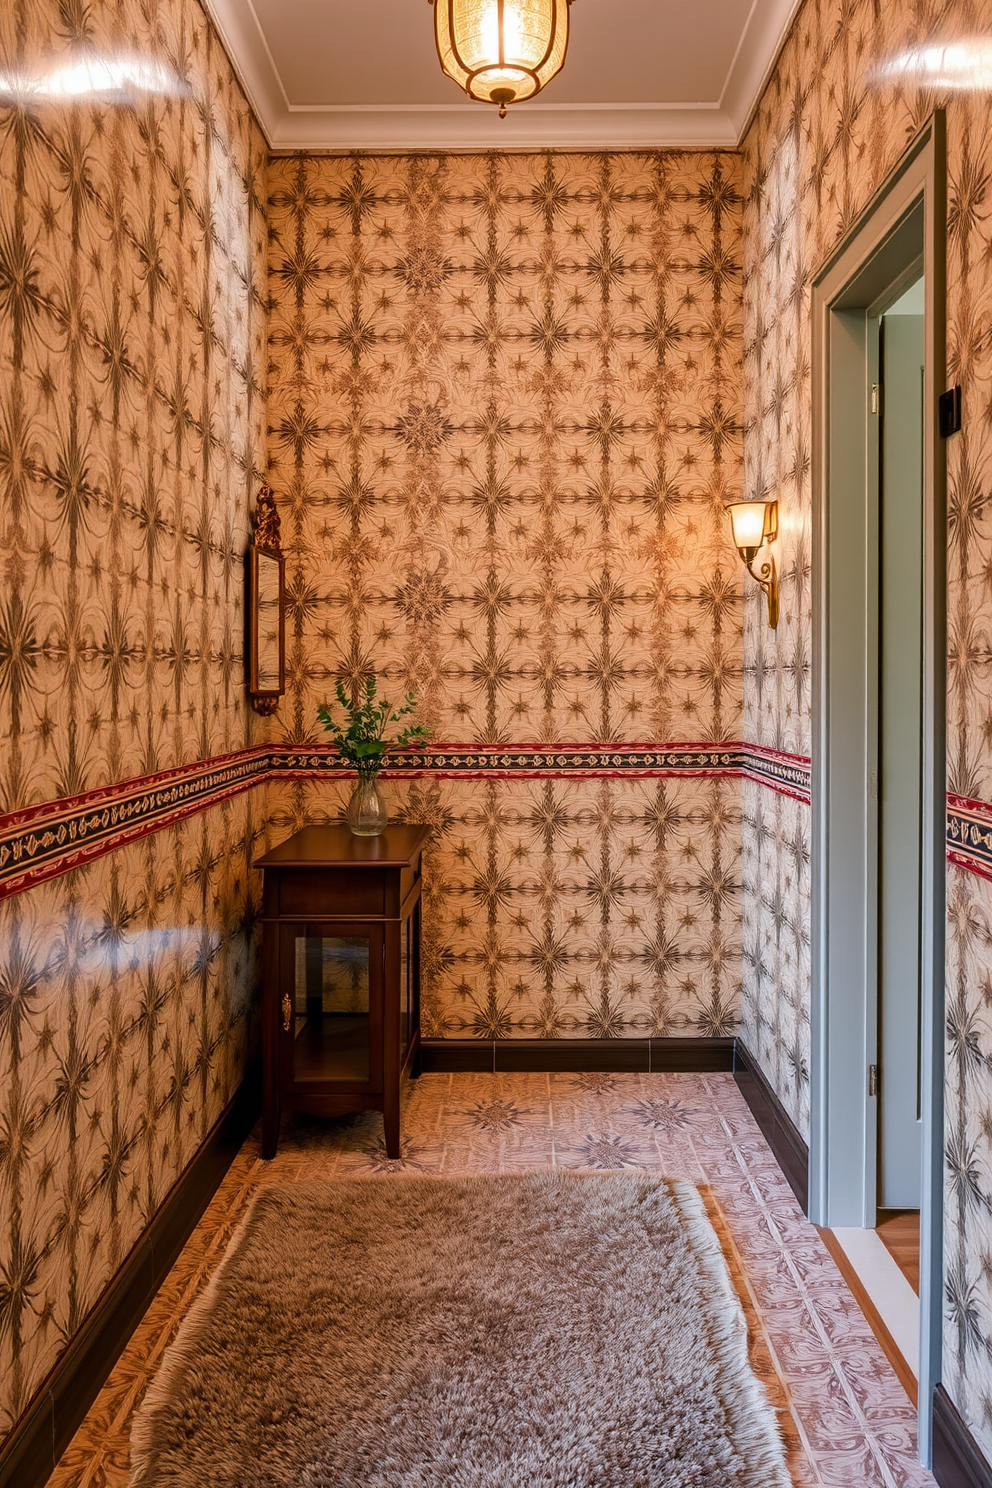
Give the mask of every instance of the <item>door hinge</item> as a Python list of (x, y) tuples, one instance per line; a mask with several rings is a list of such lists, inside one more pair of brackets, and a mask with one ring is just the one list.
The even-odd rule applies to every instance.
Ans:
[(871, 770), (869, 777), (869, 794), (871, 799), (878, 800), (878, 770)]
[(868, 1093), (870, 1097), (875, 1097), (878, 1095), (879, 1083), (879, 1072), (877, 1064), (870, 1064), (868, 1071)]
[(870, 386), (870, 412), (874, 415), (880, 415), (882, 410), (882, 385), (878, 383), (872, 383)]

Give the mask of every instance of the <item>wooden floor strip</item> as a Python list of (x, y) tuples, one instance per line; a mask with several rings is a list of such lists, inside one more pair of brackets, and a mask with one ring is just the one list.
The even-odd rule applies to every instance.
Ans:
[(840, 1243), (830, 1229), (818, 1227), (819, 1233), (865, 1317), (891, 1366), (914, 1406), (918, 1403), (917, 1379), (913, 1371), (901, 1353)]
[(886, 1210), (880, 1212), (880, 1219), (876, 1226), (876, 1231), (883, 1243), (918, 1296), (920, 1287), (920, 1210)]

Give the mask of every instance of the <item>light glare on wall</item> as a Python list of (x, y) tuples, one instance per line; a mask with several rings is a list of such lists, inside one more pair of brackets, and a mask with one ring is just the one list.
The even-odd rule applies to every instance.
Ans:
[(508, 105), (531, 98), (559, 72), (564, 62), (568, 37), (570, 0), (431, 0), (435, 13), (435, 39), (442, 70), (474, 99), (498, 105), (500, 117), (505, 116)]
[(778, 534), (777, 500), (730, 503), (726, 509), (730, 518), (734, 543), (747, 570), (766, 594), (768, 607), (768, 623), (771, 628), (776, 628), (778, 621), (778, 593), (777, 574), (774, 556), (769, 553), (756, 572), (754, 565), (761, 548), (773, 544)]
[(922, 86), (965, 91), (992, 91), (992, 41), (984, 38), (973, 38), (944, 43), (935, 42), (910, 49), (883, 62), (875, 69), (875, 80), (889, 82), (914, 81)]
[(154, 60), (89, 56), (77, 62), (34, 75), (0, 72), (0, 101), (7, 103), (43, 102), (96, 97), (115, 101), (137, 93), (165, 95), (183, 95), (191, 90), (176, 75)]

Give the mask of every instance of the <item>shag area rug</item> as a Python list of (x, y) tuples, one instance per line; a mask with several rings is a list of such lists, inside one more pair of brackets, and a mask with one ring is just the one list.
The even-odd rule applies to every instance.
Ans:
[(541, 1175), (466, 1179), (392, 1178), (275, 1185), (261, 1188), (212, 1281), (187, 1315), (136, 1417), (132, 1435), (132, 1488), (786, 1488), (789, 1478), (773, 1412), (748, 1363), (745, 1322), (702, 1200), (692, 1184), (626, 1176)]

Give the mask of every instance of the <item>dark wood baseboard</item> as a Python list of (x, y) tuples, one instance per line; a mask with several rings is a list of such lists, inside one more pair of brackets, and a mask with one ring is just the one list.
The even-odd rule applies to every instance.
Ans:
[(492, 1073), (495, 1067), (494, 1043), (490, 1040), (420, 1040), (420, 1073)]
[(730, 1072), (734, 1066), (734, 1038), (703, 1037), (697, 1038), (499, 1040), (434, 1040), (421, 1043), (421, 1067), (423, 1073), (449, 1072)]
[(746, 1046), (738, 1038), (736, 1042), (734, 1071), (737, 1084), (804, 1212), (807, 1211), (809, 1171), (808, 1146), (786, 1111), (782, 1103)]
[(942, 1385), (936, 1385), (933, 1398), (933, 1474), (940, 1488), (992, 1488), (992, 1469)]
[(0, 1488), (43, 1488), (71, 1439), (203, 1213), (260, 1112), (260, 1076), (251, 1071), (198, 1152), (156, 1213), (146, 1231), (68, 1346), (45, 1383), (0, 1450)]

